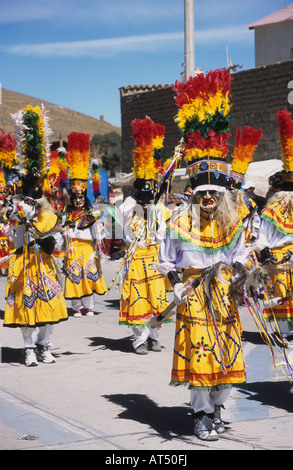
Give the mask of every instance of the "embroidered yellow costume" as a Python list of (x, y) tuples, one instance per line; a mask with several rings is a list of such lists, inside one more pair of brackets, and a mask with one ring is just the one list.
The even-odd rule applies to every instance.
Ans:
[[(244, 383), (246, 379), (242, 350), (241, 337), (242, 328), (236, 304), (230, 294), (229, 283), (235, 270), (246, 263), (244, 229), (240, 212), (236, 210), (231, 193), (227, 190), (228, 184), (228, 175), (226, 158), (229, 133), (228, 124), (230, 79), (230, 74), (224, 70), (214, 70), (205, 75), (200, 73), (185, 83), (176, 82), (175, 87), (177, 104), (179, 108), (176, 119), (184, 136), (185, 146), (185, 157), (194, 195), (190, 199), (186, 213), (174, 215), (168, 224), (166, 239), (160, 249), (160, 271), (168, 275), (174, 289), (174, 300), (177, 305), (177, 312), (171, 385), (187, 384), (191, 390), (191, 406), (193, 410), (195, 426), (194, 432), (199, 439), (213, 440), (218, 438), (218, 433), (224, 432), (224, 426), (220, 418), (220, 408), (228, 397), (230, 388), (234, 385)], [(194, 287), (190, 286), (191, 279), (200, 279)]]
[(81, 317), (83, 308), (86, 315), (91, 316), (94, 314), (94, 293), (101, 295), (106, 292), (106, 286), (100, 263), (100, 255), (99, 246), (97, 242), (99, 235), (97, 228), (98, 221), (90, 212), (90, 208), (88, 200), (86, 196), (87, 188), (87, 181), (89, 176), (90, 166), (90, 138), (89, 134), (74, 132), (68, 135), (68, 145), (66, 157), (69, 170), (70, 196), (70, 204), (67, 209), (67, 226), (65, 236), (66, 249), (65, 260), (65, 267), (67, 274), (65, 284), (65, 298), (71, 300), (74, 312), (74, 316)]
[[(262, 213), (261, 217), (263, 221), (261, 230), (260, 241), (265, 235), (267, 244), (270, 248), (271, 253), (277, 263), (281, 263), (284, 258), (291, 252), (293, 255), (293, 212), (289, 213), (282, 203), (282, 201), (269, 203)], [(284, 300), (278, 305), (271, 306), (269, 295), (263, 313), (266, 319), (270, 321), (293, 321), (293, 301), (292, 297), (293, 289), (293, 275), (292, 268), (288, 267), (278, 273), (270, 275), (271, 284), (268, 289), (273, 296)]]
[[(51, 256), (33, 239), (25, 229), (23, 224), (14, 227), (14, 236), (16, 252), (10, 260), (7, 284), (7, 301), (4, 320), (4, 326), (9, 326), (13, 327), (17, 326), (32, 327), (42, 326), (47, 324), (51, 325), (67, 319), (67, 310), (61, 289), (61, 286), (57, 278), (56, 268)], [(36, 230), (39, 236), (46, 234), (54, 229), (57, 222), (57, 216), (52, 211), (37, 209), (37, 213), (33, 209), (31, 214), (34, 220), (31, 220), (31, 228)], [(29, 206), (28, 210), (32, 210)]]
[(18, 141), (18, 169), (22, 178), (22, 195), (14, 197), (9, 219), (15, 249), (15, 253), (10, 260), (7, 284), (7, 301), (4, 316), (4, 327), (21, 327), (26, 354), (25, 361), (26, 366), (35, 366), (39, 364), (35, 349), (39, 348), (39, 358), (45, 363), (53, 363), (55, 359), (50, 351), (50, 342), (53, 325), (68, 318), (66, 305), (51, 254), (55, 244), (55, 240), (53, 236), (57, 218), (51, 207), (42, 195), (43, 181), (48, 167), (49, 143), (48, 138), (50, 134), (45, 108), (28, 106), (13, 116), (16, 134)]
[(256, 245), (256, 249), (260, 252), (261, 262), (265, 263), (270, 262), (276, 265), (276, 272), (270, 274), (270, 280), (266, 285), (266, 290), (265, 307), (263, 313), (264, 317), (275, 326), (275, 332), (282, 335), (284, 341), (293, 339), (293, 299), (292, 301), (293, 288), (292, 277), (293, 273), (292, 266), (288, 265), (278, 269), (278, 266), (290, 261), (292, 265), (293, 258), (289, 259), (293, 251), (293, 148), (292, 144), (293, 140), (293, 122), (291, 114), (286, 110), (280, 110), (277, 114), (279, 124), (281, 155), (283, 163), (282, 178), (282, 186), (281, 191), (272, 196), (269, 200), (261, 215), (261, 224), (259, 236)]
[(153, 263), (158, 261), (159, 242), (164, 235), (164, 222), (159, 204), (153, 204), (157, 188), (157, 176), (161, 163), (159, 157), (163, 144), (165, 127), (155, 123), (147, 116), (142, 120), (134, 120), (132, 124), (135, 143), (133, 172), (135, 177), (134, 186), (134, 191), (130, 197), (125, 200), (120, 209), (123, 219), (124, 240), (127, 246), (127, 253), (124, 261), (119, 320), (119, 324), (131, 327), (135, 337), (133, 344), (134, 349), (137, 354), (147, 354), (148, 350), (160, 351), (159, 338), (159, 329), (149, 329), (146, 323), (149, 319), (160, 314), (167, 305), (166, 286), (164, 277), (153, 268)]

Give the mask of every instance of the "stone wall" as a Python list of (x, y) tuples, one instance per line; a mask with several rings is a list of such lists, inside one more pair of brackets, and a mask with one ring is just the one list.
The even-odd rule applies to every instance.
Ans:
[[(288, 84), (293, 78), (293, 60), (288, 61), (233, 73), (231, 91), (233, 104), (230, 114), (230, 124), (232, 136), (231, 141), (231, 150), (233, 146), (237, 127), (247, 125), (263, 129), (264, 135), (255, 154), (254, 160), (259, 161), (280, 157), (278, 126), (276, 115), (278, 110), (286, 108), (293, 113), (293, 99), (290, 105), (288, 98), (290, 91)], [(121, 127), (123, 160), (122, 165), (123, 171), (130, 172), (132, 164), (131, 155), (134, 147), (133, 143), (131, 121), (136, 118), (142, 119), (148, 114), (154, 121), (166, 126), (164, 146), (165, 157), (170, 157), (181, 136), (174, 121), (177, 110), (174, 99), (173, 84), (168, 85), (136, 86), (128, 86), (120, 89), (121, 111)]]

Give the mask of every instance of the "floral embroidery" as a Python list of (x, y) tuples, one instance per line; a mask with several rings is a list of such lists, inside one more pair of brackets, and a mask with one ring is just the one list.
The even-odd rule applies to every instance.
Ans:
[(204, 337), (202, 336), (200, 341), (196, 341), (198, 342), (194, 345), (195, 353), (197, 356), (197, 362), (199, 363), (202, 358), (207, 356), (207, 352), (210, 351), (210, 348), (209, 348), (207, 343), (204, 342)]

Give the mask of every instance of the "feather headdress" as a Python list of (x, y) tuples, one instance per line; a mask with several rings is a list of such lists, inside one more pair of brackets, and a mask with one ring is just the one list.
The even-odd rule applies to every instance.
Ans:
[(148, 115), (143, 119), (136, 119), (131, 122), (133, 130), (132, 136), (134, 140), (135, 146), (133, 153), (133, 165), (132, 169), (135, 179), (134, 184), (135, 190), (136, 188), (135, 198), (147, 201), (153, 199), (157, 186), (156, 181), (162, 166), (162, 155), (165, 127), (165, 126), (154, 122)]
[[(50, 153), (50, 146), (49, 139), (52, 133), (48, 124), (49, 120), (45, 109), (43, 105), (34, 107), (29, 105), (23, 109), (12, 115), (14, 123), (16, 140), (17, 140), (17, 148), (16, 152), (17, 162), (16, 168), (19, 174), (23, 179), (23, 190), (24, 194), (30, 193), (33, 197), (40, 197), (42, 181), (47, 173)], [(34, 186), (37, 192), (33, 195), (32, 186)]]
[(67, 137), (67, 150), (66, 159), (69, 170), (69, 182), (72, 192), (76, 193), (83, 193), (86, 191), (90, 168), (90, 134), (79, 132), (71, 132)]
[(282, 176), (283, 184), (283, 189), (289, 191), (293, 191), (293, 125), (292, 116), (290, 112), (286, 109), (280, 110), (277, 114), (279, 127), (280, 139), (281, 155), (283, 166)]
[(1, 167), (10, 170), (16, 163), (16, 154), (17, 142), (15, 137), (14, 134), (8, 132), (6, 133), (1, 129), (0, 128), (1, 133), (0, 138), (0, 157)]
[(52, 190), (57, 190), (61, 189), (65, 187), (68, 175), (67, 174), (66, 150), (64, 147), (60, 147), (55, 150), (51, 150), (49, 161), (49, 167), (45, 184), (44, 190), (50, 194)]
[(237, 128), (235, 145), (234, 150), (232, 157), (231, 171), (230, 176), (230, 185), (236, 188), (240, 188), (244, 179), (244, 177), (247, 171), (248, 167), (252, 160), (259, 142), (263, 135), (262, 129), (257, 130), (249, 126), (245, 126), (242, 132), (240, 127)]
[(165, 127), (154, 123), (150, 117), (146, 116), (144, 120), (136, 119), (131, 122), (133, 130), (132, 136), (135, 143), (135, 148), (133, 154), (133, 172), (135, 177), (138, 178), (148, 180), (157, 180), (157, 171), (155, 163), (155, 150), (160, 151), (163, 146), (163, 140)]
[(0, 128), (1, 133), (0, 138), (0, 155), (1, 177), (1, 187), (8, 186), (15, 186), (15, 181), (19, 179), (16, 170), (13, 169), (13, 166), (17, 163), (16, 156), (16, 152), (17, 142), (14, 134), (8, 132), (6, 133)]
[(207, 74), (201, 73), (189, 78), (186, 83), (176, 81), (174, 89), (176, 93), (175, 102), (179, 109), (175, 119), (184, 139), (184, 152), (193, 189), (209, 184), (225, 188), (227, 181), (227, 166), (226, 157), (228, 150), (228, 141), (231, 135), (229, 131), (230, 92), (231, 76), (228, 70), (218, 69), (208, 72)]

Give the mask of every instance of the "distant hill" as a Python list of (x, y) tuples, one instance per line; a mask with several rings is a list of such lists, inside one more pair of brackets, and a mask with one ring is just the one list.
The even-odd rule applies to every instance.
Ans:
[(49, 125), (53, 132), (51, 137), (51, 141), (59, 140), (60, 132), (63, 140), (66, 140), (67, 135), (73, 131), (90, 133), (91, 135), (98, 134), (104, 135), (103, 134), (114, 131), (121, 135), (121, 129), (101, 119), (97, 119), (72, 110), (68, 108), (47, 102), (46, 101), (2, 88), (2, 104), (0, 104), (0, 127), (5, 132), (14, 132), (13, 121), (10, 114), (12, 114), (30, 104), (34, 106), (39, 106), (44, 105), (48, 113), (48, 117), (50, 118)]

